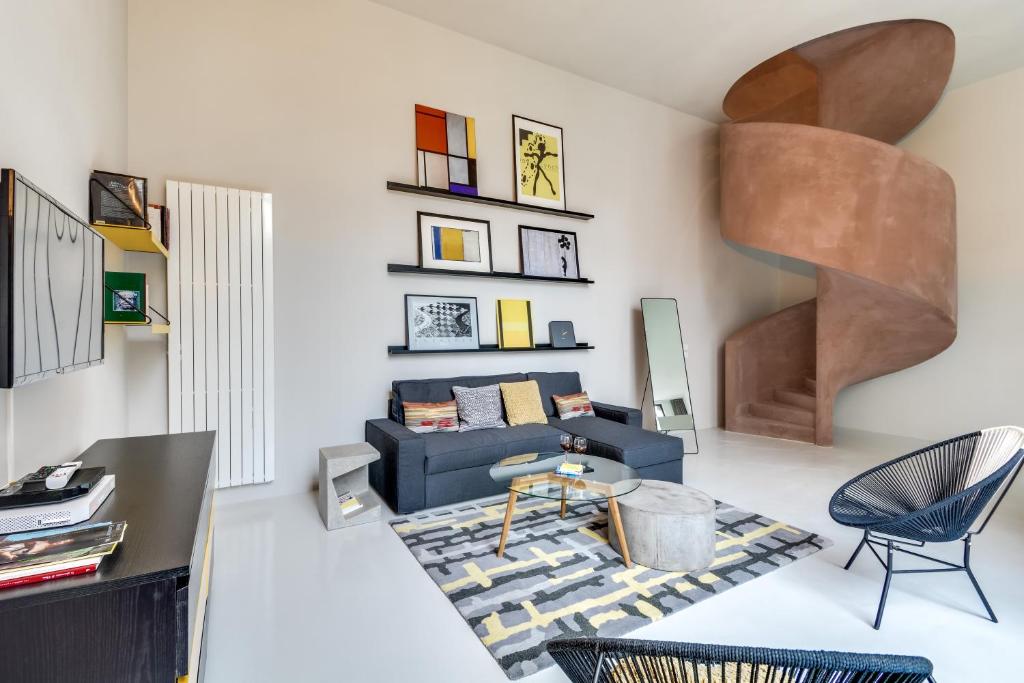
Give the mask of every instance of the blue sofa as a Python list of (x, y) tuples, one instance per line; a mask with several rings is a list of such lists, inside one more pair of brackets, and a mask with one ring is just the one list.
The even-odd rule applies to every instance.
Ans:
[[(682, 482), (683, 464), (683, 442), (677, 438), (642, 429), (642, 416), (640, 410), (593, 402), (596, 417), (579, 417), (569, 420), (559, 420), (552, 396), (582, 392), (579, 374), (575, 372), (535, 373), (393, 381), (388, 417), (366, 421), (364, 438), (382, 454), (380, 460), (370, 465), (370, 483), (396, 513), (405, 513), (501, 493), (506, 489), (491, 479), (489, 469), (504, 457), (532, 452), (559, 451), (561, 434), (567, 433), (588, 439), (588, 453), (622, 462), (634, 468), (642, 478)], [(464, 432), (415, 433), (404, 426), (403, 402), (440, 402), (453, 400), (452, 386), (478, 387), (504, 382), (518, 382), (537, 380), (548, 423)]]

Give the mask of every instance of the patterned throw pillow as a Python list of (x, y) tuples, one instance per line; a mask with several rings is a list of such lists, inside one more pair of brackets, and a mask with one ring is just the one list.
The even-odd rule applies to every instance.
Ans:
[(462, 387), (456, 386), (452, 388), (456, 400), (460, 422), (459, 431), (463, 432), (489, 428), (503, 428), (507, 426), (502, 418), (502, 405), (500, 389), (498, 384), (475, 388)]
[(415, 433), (447, 432), (458, 431), (459, 427), (456, 400), (446, 402), (434, 403), (402, 402), (405, 419), (405, 426)]
[(592, 405), (586, 392), (564, 395), (553, 395), (552, 397), (558, 412), (560, 419), (564, 420), (584, 416), (595, 416)]
[(547, 417), (544, 412), (541, 401), (538, 383), (534, 380), (510, 383), (499, 383), (509, 424), (513, 426), (535, 423), (547, 424)]

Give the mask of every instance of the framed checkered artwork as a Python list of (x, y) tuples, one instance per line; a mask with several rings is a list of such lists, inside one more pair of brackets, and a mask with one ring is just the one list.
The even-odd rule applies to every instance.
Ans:
[(455, 193), (474, 196), (478, 195), (475, 125), (475, 119), (417, 104), (415, 108), (416, 127), (417, 173), (419, 186), (445, 190)]
[(421, 212), (417, 214), (421, 267), (428, 268), (486, 273), (492, 272), (492, 258), (490, 238), (490, 225), (488, 221)]
[(476, 297), (460, 297), (406, 294), (405, 298), (406, 312), (407, 340), (408, 350), (416, 351), (466, 350), (479, 348), (479, 322)]

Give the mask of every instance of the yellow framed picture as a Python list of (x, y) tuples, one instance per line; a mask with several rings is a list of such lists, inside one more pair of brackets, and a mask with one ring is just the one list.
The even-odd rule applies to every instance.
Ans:
[(565, 160), (562, 128), (513, 114), (514, 157), (516, 180), (516, 199), (518, 203), (562, 210), (566, 208), (564, 192), (565, 180), (564, 166)]
[(532, 317), (530, 300), (500, 299), (497, 302), (497, 334), (499, 348), (505, 349), (524, 348), (533, 348), (534, 344), (532, 332)]

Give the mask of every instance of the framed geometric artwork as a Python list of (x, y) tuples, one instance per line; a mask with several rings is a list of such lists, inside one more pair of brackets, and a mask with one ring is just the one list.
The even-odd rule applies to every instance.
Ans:
[(475, 119), (416, 104), (415, 109), (418, 186), (446, 190), (454, 193), (476, 196), (478, 192), (475, 126)]
[(520, 250), (523, 275), (549, 277), (576, 280), (580, 279), (576, 232), (556, 230), (519, 225)]
[(414, 351), (465, 350), (479, 348), (479, 323), (476, 297), (461, 297), (406, 294), (405, 299), (406, 313), (407, 343), (408, 349)]
[(106, 271), (104, 275), (104, 323), (117, 323), (142, 324), (146, 323), (147, 297), (146, 273), (137, 273)]
[(565, 210), (563, 133), (562, 128), (513, 115), (514, 157), (516, 181), (516, 201), (520, 203)]
[(512, 349), (533, 348), (534, 344), (532, 329), (532, 317), (530, 300), (498, 299), (497, 304), (497, 325), (498, 347), (504, 349)]
[(418, 212), (417, 217), (421, 267), (428, 268), (486, 273), (492, 272), (492, 258), (489, 221), (422, 212)]

